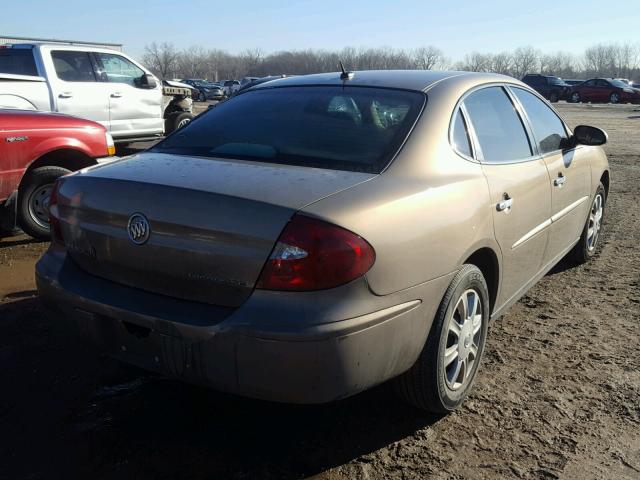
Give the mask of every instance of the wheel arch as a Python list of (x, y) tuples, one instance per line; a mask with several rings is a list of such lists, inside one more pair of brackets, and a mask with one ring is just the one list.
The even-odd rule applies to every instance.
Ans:
[(610, 182), (610, 178), (609, 171), (605, 169), (601, 176), (600, 181), (603, 185), (605, 190), (605, 197), (608, 197), (609, 193)]
[(69, 170), (74, 171), (97, 164), (94, 159), (83, 151), (70, 148), (62, 148), (50, 151), (42, 155), (29, 164), (20, 182), (20, 187), (24, 184), (30, 172), (37, 168), (47, 166), (55, 166), (65, 168)]
[(489, 247), (481, 247), (473, 252), (463, 263), (475, 265), (482, 273), (487, 284), (490, 300), (490, 314), (493, 313), (495, 307), (499, 288), (500, 272), (500, 268), (498, 257), (495, 251)]

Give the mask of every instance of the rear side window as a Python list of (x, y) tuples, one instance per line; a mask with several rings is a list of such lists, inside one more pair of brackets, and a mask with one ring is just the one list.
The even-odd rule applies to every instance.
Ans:
[(93, 67), (88, 53), (77, 51), (52, 51), (51, 53), (56, 73), (59, 79), (70, 82), (95, 82), (96, 80)]
[(152, 149), (158, 152), (239, 159), (332, 169), (379, 173), (389, 162), (407, 136), (421, 110), (426, 98), (423, 93), (397, 90), (359, 87), (317, 86), (262, 89), (247, 92), (217, 106)]
[(520, 88), (512, 88), (512, 90), (522, 105), (530, 121), (540, 154), (552, 152), (560, 149), (562, 140), (567, 138), (567, 134), (563, 123), (547, 104), (531, 93)]
[(469, 157), (472, 157), (472, 151), (470, 141), (466, 124), (459, 108), (455, 114), (452, 136), (453, 145), (456, 151)]
[(19, 75), (36, 76), (38, 75), (33, 53), (31, 49), (4, 48), (0, 50), (0, 73)]
[(513, 161), (530, 157), (532, 152), (522, 121), (513, 104), (501, 87), (488, 87), (470, 94), (464, 101), (465, 106), (474, 129), (485, 161), (506, 163)]

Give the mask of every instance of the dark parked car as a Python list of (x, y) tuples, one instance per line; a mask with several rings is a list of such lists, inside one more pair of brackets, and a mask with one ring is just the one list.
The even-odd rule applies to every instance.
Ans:
[(594, 79), (590, 79), (578, 85), (572, 87), (569, 99), (571, 103), (586, 102), (634, 103), (640, 103), (640, 89), (633, 88), (624, 82), (616, 79), (609, 79), (598, 78)]
[(558, 77), (542, 75), (540, 74), (528, 74), (523, 77), (522, 81), (531, 87), (551, 102), (556, 102), (561, 99), (566, 99), (569, 93), (571, 86)]
[(181, 81), (193, 87), (196, 93), (194, 95), (194, 100), (201, 101), (205, 101), (210, 99), (217, 100), (221, 99), (224, 95), (222, 88), (218, 85), (206, 81), (201, 79), (185, 79)]

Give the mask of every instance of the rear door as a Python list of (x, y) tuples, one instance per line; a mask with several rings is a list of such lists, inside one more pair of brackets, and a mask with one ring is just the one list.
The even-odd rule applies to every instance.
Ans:
[(591, 175), (589, 161), (584, 156), (584, 149), (578, 148), (562, 149), (569, 135), (564, 123), (546, 103), (532, 93), (517, 87), (509, 87), (522, 106), (532, 131), (535, 144), (548, 169), (552, 194), (552, 209), (550, 234), (545, 256), (545, 263), (558, 260), (579, 237), (586, 218), (589, 202)]
[(109, 129), (109, 106), (108, 95), (103, 85), (97, 81), (89, 52), (76, 49), (66, 49), (62, 47), (43, 47), (43, 60), (47, 72), (52, 72), (49, 76), (56, 111), (98, 122)]
[(115, 53), (93, 52), (96, 61), (98, 79), (108, 95), (110, 122), (110, 131), (114, 138), (133, 136), (162, 134), (164, 130), (164, 124), (162, 108), (162, 86), (160, 82), (152, 89), (140, 87), (140, 79), (147, 72), (123, 56)]
[(516, 105), (502, 86), (491, 86), (471, 92), (464, 100), (463, 105), (468, 117), (477, 156), (481, 162), (489, 187), (492, 202), (487, 208), (492, 212), (496, 239), (500, 247), (502, 257), (501, 286), (496, 305), (501, 305), (517, 295), (520, 291), (541, 269), (549, 232), (551, 205), (551, 192), (548, 172), (544, 161), (537, 156), (529, 141), (524, 123)]

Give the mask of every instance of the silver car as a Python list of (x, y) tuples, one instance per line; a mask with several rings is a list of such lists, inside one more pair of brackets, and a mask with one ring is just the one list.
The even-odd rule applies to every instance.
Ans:
[(471, 389), (487, 340), (488, 326), (568, 253), (577, 263), (589, 260), (597, 252), (610, 180), (607, 159), (600, 147), (607, 135), (596, 127), (578, 126), (572, 131), (544, 99), (516, 79), (492, 74), (420, 71), (388, 71), (326, 74), (281, 79), (259, 85), (212, 109), (147, 152), (62, 178), (51, 197), (52, 244), (35, 268), (41, 301), (54, 318), (72, 323), (113, 357), (181, 379), (256, 398), (295, 403), (319, 403), (341, 399), (391, 379), (408, 402), (433, 412), (447, 412), (459, 406)]

